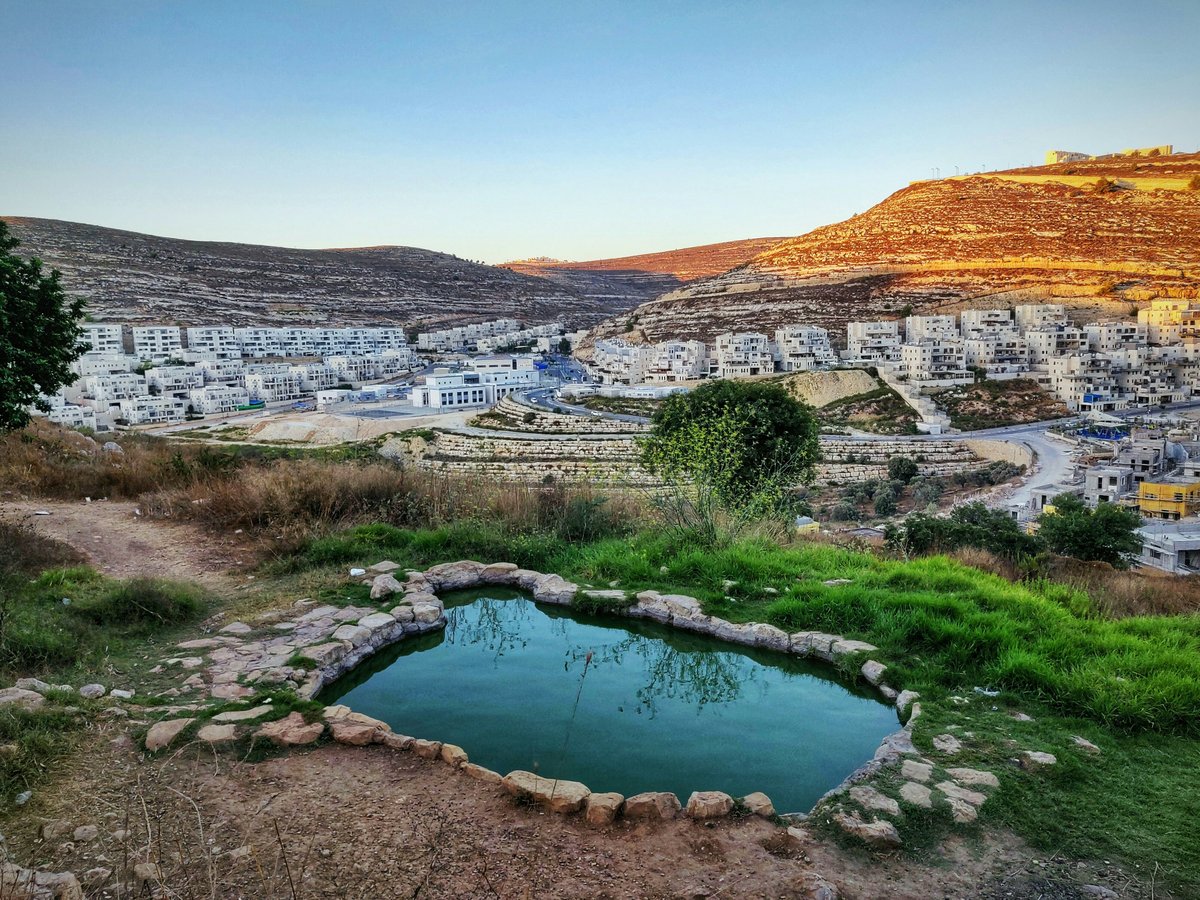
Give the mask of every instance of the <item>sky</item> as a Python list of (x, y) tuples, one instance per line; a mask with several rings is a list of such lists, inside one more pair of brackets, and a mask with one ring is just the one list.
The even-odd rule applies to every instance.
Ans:
[(56, 218), (184, 238), (313, 248), (398, 244), (430, 248), (492, 263), (534, 256), (582, 260), (751, 237), (796, 235), (862, 211), (914, 179), (1039, 163), (1050, 147), (1095, 152), (1166, 143), (1191, 152), (1200, 147), (1200, 2), (1193, 0), (1066, 4), (1012, 0), (791, 2), (642, 0), (638, 2), (366, 2), (362, 0), (0, 0), (0, 214)]

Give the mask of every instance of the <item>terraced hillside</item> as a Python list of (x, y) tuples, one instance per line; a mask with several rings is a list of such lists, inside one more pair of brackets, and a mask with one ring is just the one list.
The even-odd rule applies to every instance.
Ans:
[(779, 244), (784, 238), (755, 238), (617, 258), (578, 262), (550, 260), (525, 260), (505, 263), (504, 267), (516, 272), (543, 278), (598, 301), (634, 304), (651, 299), (693, 281), (717, 275), (743, 263)]
[(906, 312), (954, 311), (963, 307), (1004, 306), (1056, 297), (1088, 314), (1128, 315), (1133, 303), (1158, 295), (1194, 297), (1200, 288), (1200, 191), (1193, 186), (1200, 175), (1200, 153), (1148, 158), (1115, 158), (912, 183), (860, 215), (777, 244), (743, 265), (662, 296), (604, 324), (599, 333), (653, 341), (674, 337), (707, 339), (730, 328), (766, 330), (787, 322), (807, 322), (829, 326), (841, 340), (848, 320), (894, 317)]
[(550, 281), (424, 249), (390, 246), (347, 249), (304, 250), (232, 243), (186, 241), (57, 220), (3, 216), (22, 243), (19, 252), (37, 256), (62, 271), (70, 291), (88, 298), (90, 315), (99, 320), (174, 322), (179, 323), (283, 324), (450, 323), (476, 321), (504, 316), (535, 323), (567, 318), (571, 324), (591, 324), (633, 302), (606, 303)]

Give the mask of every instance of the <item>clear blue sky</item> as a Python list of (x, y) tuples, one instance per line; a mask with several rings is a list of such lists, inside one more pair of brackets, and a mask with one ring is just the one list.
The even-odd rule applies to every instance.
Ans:
[(987, 2), (672, 2), (402, 2), (210, 0), (0, 0), (0, 214), (54, 217), (173, 236), (311, 247), (406, 243), (493, 262), (534, 255), (587, 259), (754, 236), (798, 234), (863, 210), (914, 178), (1037, 162), (1051, 146), (1095, 152), (1167, 141), (1190, 151), (1200, 146), (1200, 2), (1191, 0), (1107, 3)]

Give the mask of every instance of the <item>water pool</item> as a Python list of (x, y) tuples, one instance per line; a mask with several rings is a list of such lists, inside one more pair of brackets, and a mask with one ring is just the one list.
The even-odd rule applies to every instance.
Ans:
[(832, 668), (773, 652), (745, 648), (641, 620), (589, 616), (555, 607), (537, 605), (522, 591), (491, 587), (443, 595), (448, 623), (443, 631), (409, 638), (381, 652), (325, 689), (318, 699), (327, 704), (340, 703), (388, 723), (397, 732), (461, 745), (475, 762), (504, 774), (516, 768), (585, 783), (594, 791), (617, 791), (627, 796), (650, 790), (674, 791), (684, 803), (692, 790), (720, 790), (736, 796), (763, 790), (781, 813), (805, 811), (872, 755), (882, 738), (899, 727), (893, 708), (831, 677)]

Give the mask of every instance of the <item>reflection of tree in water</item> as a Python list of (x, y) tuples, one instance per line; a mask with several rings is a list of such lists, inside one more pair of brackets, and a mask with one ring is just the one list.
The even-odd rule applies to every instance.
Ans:
[(454, 607), (446, 610), (447, 621), (444, 633), (446, 643), (463, 645), (480, 644), (494, 652), (494, 658), (498, 659), (511, 650), (525, 648), (528, 643), (530, 604), (517, 601), (482, 598), (466, 606)]

